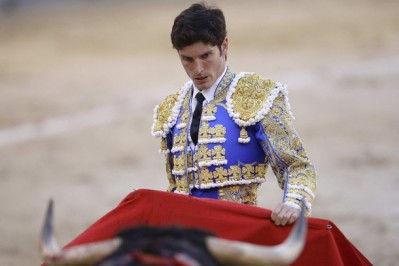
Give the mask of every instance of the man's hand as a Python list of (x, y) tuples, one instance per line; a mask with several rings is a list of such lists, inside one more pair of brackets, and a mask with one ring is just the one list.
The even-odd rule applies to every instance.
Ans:
[(300, 214), (300, 209), (298, 209), (292, 206), (283, 203), (279, 203), (275, 209), (272, 212), (271, 218), (277, 226), (283, 226), (295, 222), (298, 218)]

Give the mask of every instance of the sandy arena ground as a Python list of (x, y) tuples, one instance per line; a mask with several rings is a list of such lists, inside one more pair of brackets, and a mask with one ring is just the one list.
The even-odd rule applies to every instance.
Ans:
[[(56, 204), (56, 228), (60, 245), (64, 245), (114, 206), (131, 190), (141, 188), (166, 189), (162, 156), (157, 153), (159, 142), (150, 135), (153, 107), (168, 94), (174, 92), (183, 85), (187, 78), (169, 41), (170, 28), (176, 15), (189, 5), (189, 1), (112, 1), (114, 6), (88, 1), (87, 5), (51, 8), (47, 6), (22, 9), (2, 9), (0, 16), (0, 214), (0, 265), (39, 265), (38, 239), (47, 200), (52, 196)], [(399, 160), (398, 145), (399, 113), (396, 106), (399, 95), (399, 1), (362, 1), (216, 1), (226, 13), (230, 42), (228, 66), (234, 71), (252, 71), (288, 84), (292, 110), (296, 118), (296, 127), (318, 172), (318, 189), (312, 216), (332, 220), (359, 249), (376, 265), (395, 265), (399, 259)], [(272, 209), (282, 195), (270, 171), (268, 182), (262, 186), (260, 206)]]

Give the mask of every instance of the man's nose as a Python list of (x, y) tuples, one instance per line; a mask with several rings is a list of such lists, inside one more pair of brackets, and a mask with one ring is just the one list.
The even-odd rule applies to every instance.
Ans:
[(199, 60), (195, 60), (193, 66), (193, 70), (195, 75), (197, 75), (197, 76), (201, 74), (203, 71), (204, 70), (202, 62)]

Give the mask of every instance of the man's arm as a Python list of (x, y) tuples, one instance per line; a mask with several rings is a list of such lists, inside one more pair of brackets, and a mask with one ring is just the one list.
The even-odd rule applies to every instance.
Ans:
[(299, 216), (302, 203), (305, 207), (308, 216), (310, 213), (316, 187), (316, 175), (315, 170), (308, 157), (304, 149), (301, 141), (293, 126), (292, 120), (292, 116), (289, 110), (289, 105), (284, 94), (281, 93), (274, 101), (271, 109), (259, 124), (260, 129), (259, 139), (278, 181), (279, 185), (284, 191), (283, 201), (272, 211), (272, 218), (276, 225), (282, 225), (289, 224), (295, 221)]

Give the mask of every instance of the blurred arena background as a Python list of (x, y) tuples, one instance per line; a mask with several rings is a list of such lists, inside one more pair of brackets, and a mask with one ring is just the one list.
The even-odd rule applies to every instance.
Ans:
[[(188, 80), (168, 39), (175, 15), (195, 1), (123, 1), (0, 0), (0, 214), (0, 265), (39, 265), (38, 240), (47, 200), (53, 198), (56, 204), (55, 222), (59, 241), (62, 246), (112, 208), (128, 193), (139, 188), (166, 190), (163, 157), (157, 153), (159, 144), (150, 134), (153, 107), (167, 95), (178, 89)], [(399, 163), (398, 142), (399, 114), (397, 107), (399, 76), (399, 1), (342, 1), (225, 1), (210, 1), (223, 9), (226, 17), (230, 44), (228, 64), (233, 71), (252, 71), (288, 84), (291, 105), (296, 121), (296, 127), (318, 172), (318, 189), (312, 216), (333, 220), (351, 241), (376, 265), (394, 265), (399, 259), (399, 193)], [(282, 195), (270, 170), (268, 182), (261, 189), (260, 206), (271, 209)]]

